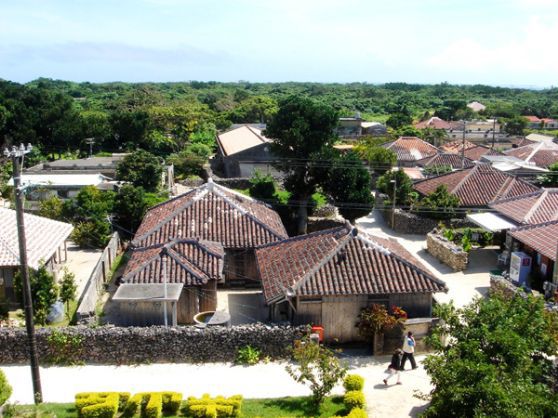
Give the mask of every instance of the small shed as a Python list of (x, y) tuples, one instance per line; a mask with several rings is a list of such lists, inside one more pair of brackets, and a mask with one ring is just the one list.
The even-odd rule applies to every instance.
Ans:
[(172, 283), (162, 284), (158, 283), (146, 284), (124, 284), (120, 285), (111, 300), (117, 303), (119, 314), (113, 319), (121, 326), (177, 325), (177, 306), (184, 284), (180, 283)]

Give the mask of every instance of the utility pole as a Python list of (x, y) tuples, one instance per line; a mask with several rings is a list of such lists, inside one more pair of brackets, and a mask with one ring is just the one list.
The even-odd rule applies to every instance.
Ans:
[(16, 215), (18, 235), (20, 259), (20, 269), (23, 287), (24, 306), (26, 329), (28, 338), (31, 370), (34, 396), (34, 401), (36, 405), (42, 402), (42, 393), (36, 340), (33, 317), (33, 311), (29, 273), (27, 256), (23, 206), (23, 200), (24, 186), (21, 185), (21, 173), (25, 154), (29, 153), (32, 149), (32, 145), (28, 144), (26, 148), (22, 143), (19, 148), (13, 146), (11, 151), (6, 148), (3, 153), (7, 157), (11, 157), (13, 165), (14, 190), (16, 195)]
[(466, 125), (466, 121), (467, 120), (463, 119), (463, 127), (462, 144), (461, 169), (464, 169), (465, 163), (464, 164), (465, 154), (465, 139)]
[(496, 122), (496, 118), (497, 117), (493, 116), (493, 127), (492, 144), (492, 149), (494, 149), (495, 143), (495, 130)]
[(394, 179), (389, 182), (393, 183), (393, 192), (392, 207), (391, 222), (391, 226), (393, 230), (395, 227), (395, 212), (396, 198), (396, 194), (397, 178), (395, 177)]
[(89, 145), (89, 158), (92, 158), (92, 149), (93, 145), (95, 142), (95, 138), (86, 138), (84, 141), (85, 143)]

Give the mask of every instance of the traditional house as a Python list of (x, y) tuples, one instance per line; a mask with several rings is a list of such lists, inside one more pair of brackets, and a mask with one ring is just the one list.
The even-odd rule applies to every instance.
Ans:
[(56, 174), (101, 174), (112, 179), (116, 177), (116, 170), (119, 163), (124, 159), (127, 154), (113, 154), (112, 156), (106, 157), (95, 157), (79, 159), (63, 159), (50, 162), (44, 162), (36, 165), (25, 170), (25, 173), (49, 175)]
[(289, 238), (278, 214), (266, 204), (214, 183), (211, 179), (207, 183), (201, 186), (149, 209), (137, 231), (132, 243), (135, 248), (166, 244), (176, 239), (196, 239), (218, 243), (224, 248), (224, 278), (227, 285), (258, 283), (254, 254), (254, 249), (259, 246)]
[[(480, 161), (482, 156), (487, 155), (501, 155), (501, 153), (495, 150), (490, 148), (483, 145), (475, 144), (469, 141), (457, 140), (446, 143), (439, 148), (444, 152), (455, 154), (459, 155), (459, 156), (463, 155), (467, 158), (473, 161)], [(463, 147), (465, 150), (463, 154)]]
[(459, 155), (451, 153), (440, 153), (427, 160), (423, 163), (423, 167), (429, 171), (434, 173), (438, 169), (450, 168), (452, 171), (457, 169), (468, 168), (474, 166), (474, 162), (467, 157), (463, 158)]
[(512, 222), (519, 226), (537, 224), (551, 221), (558, 220), (558, 188), (544, 188), (534, 192), (505, 199), (501, 199), (490, 203), (489, 207)]
[(394, 305), (399, 306), (408, 312), (409, 317), (430, 317), (432, 312), (432, 293), (446, 291), (445, 284), (431, 275), (413, 256), (394, 240), (368, 236), (348, 224), (341, 227), (317, 232), (262, 246), (256, 250), (257, 263), (265, 300), (270, 310), (270, 316), (273, 321), (289, 320), (295, 324), (319, 324), (323, 326), (326, 340), (344, 342), (359, 339), (356, 323), (361, 309), (376, 303), (390, 307)]
[(417, 129), (423, 129), (427, 128), (436, 129), (447, 130), (451, 129), (451, 124), (448, 122), (438, 117), (433, 116), (435, 117), (432, 117), (427, 120), (416, 123), (414, 126)]
[(382, 146), (395, 152), (397, 156), (397, 162), (398, 166), (409, 167), (419, 166), (424, 163), (427, 159), (431, 158), (440, 152), (438, 148), (419, 138), (415, 137), (401, 137), (396, 140), (382, 145)]
[[(59, 264), (67, 259), (66, 242), (73, 229), (72, 225), (25, 213), (24, 217), (28, 264), (31, 269), (38, 269), (42, 262), (48, 270), (55, 272)], [(17, 303), (14, 291), (13, 277), (20, 265), (18, 235), (17, 231), (16, 212), (10, 209), (0, 208), (0, 303), (5, 302), (12, 304)]]
[[(118, 289), (113, 298), (119, 305), (120, 314), (115, 316), (122, 321), (122, 325), (145, 325), (160, 324), (164, 322), (163, 303), (175, 302), (168, 310), (168, 314), (174, 313), (167, 323), (191, 324), (195, 315), (200, 312), (215, 310), (217, 305), (217, 283), (223, 281), (224, 250), (220, 243), (193, 239), (177, 239), (165, 244), (157, 244), (147, 247), (133, 249)], [(178, 284), (176, 301), (164, 301), (164, 288), (169, 285), (174, 289)], [(153, 297), (152, 293), (159, 291), (159, 297)]]
[(339, 118), (337, 130), (337, 134), (340, 138), (347, 139), (354, 139), (364, 135), (384, 135), (388, 132), (386, 126), (378, 122), (367, 122), (362, 119), (359, 112), (356, 112), (355, 117), (343, 117)]
[(531, 258), (529, 276), (528, 282), (530, 286), (538, 290), (543, 290), (543, 283), (546, 281), (552, 281), (554, 272), (558, 249), (558, 220), (554, 220), (533, 225), (526, 225), (515, 229), (511, 229), (508, 234), (511, 239), (510, 247), (512, 252), (520, 251)]
[(273, 141), (263, 135), (261, 125), (247, 125), (239, 126), (217, 135), (218, 152), (217, 159), (226, 177), (251, 177), (255, 170), (274, 175), (275, 177), (279, 176), (279, 171), (272, 166), (276, 159), (271, 152), (270, 143)]
[(542, 126), (542, 121), (537, 116), (531, 115), (524, 116), (524, 117), (527, 121), (527, 128), (532, 129), (540, 129)]
[(495, 168), (500, 171), (502, 171), (512, 175), (521, 175), (521, 177), (527, 180), (535, 180), (540, 175), (548, 171), (548, 170), (537, 166), (533, 163), (524, 161), (516, 157), (509, 155), (490, 155), (486, 154), (481, 157), (481, 162), (485, 163), (489, 163)]
[(520, 159), (526, 162), (534, 164), (539, 167), (546, 168), (554, 163), (558, 162), (558, 145), (551, 141), (542, 141), (520, 147), (511, 149), (505, 152), (506, 155), (512, 156)]
[(439, 185), (446, 185), (449, 192), (456, 195), (459, 199), (461, 207), (469, 207), (476, 208), (486, 206), (494, 200), (517, 196), (523, 194), (538, 191), (537, 187), (517, 177), (507, 174), (496, 169), (487, 164), (479, 163), (473, 167), (441, 175), (417, 182), (412, 187), (422, 195), (427, 195), (435, 191)]
[(485, 110), (486, 108), (486, 106), (481, 103), (477, 101), (474, 101), (467, 104), (467, 107), (477, 113)]

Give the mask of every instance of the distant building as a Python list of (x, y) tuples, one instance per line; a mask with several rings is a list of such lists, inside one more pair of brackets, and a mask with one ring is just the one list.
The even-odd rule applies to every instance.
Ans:
[(272, 166), (276, 159), (272, 154), (270, 145), (272, 140), (264, 136), (262, 132), (266, 126), (261, 124), (255, 125), (246, 124), (244, 125), (237, 125), (233, 128), (217, 135), (218, 152), (217, 155), (217, 162), (222, 168), (224, 175), (229, 178), (238, 177), (251, 177), (255, 170), (274, 175), (276, 177), (280, 175), (279, 171)]
[(361, 118), (360, 113), (357, 112), (354, 117), (340, 117), (337, 129), (337, 133), (340, 138), (349, 139), (355, 139), (364, 135), (374, 135), (379, 136), (387, 134), (387, 128), (382, 124), (378, 122), (371, 122), (365, 121)]
[(114, 154), (109, 157), (96, 157), (80, 159), (62, 159), (50, 162), (44, 162), (36, 165), (25, 170), (25, 173), (42, 174), (48, 175), (51, 174), (95, 174), (99, 173), (112, 179), (116, 178), (116, 169), (118, 164), (124, 159), (127, 154)]
[(444, 152), (460, 155), (462, 156), (463, 148), (465, 148), (464, 156), (469, 159), (473, 161), (480, 161), (482, 156), (487, 155), (501, 155), (501, 153), (495, 150), (483, 145), (473, 143), (469, 141), (458, 140), (454, 140), (445, 144), (439, 148)]
[(434, 116), (427, 120), (416, 123), (414, 126), (417, 129), (423, 129), (428, 128), (437, 129), (450, 130), (452, 125), (448, 122), (438, 117)]
[(467, 107), (476, 112), (484, 111), (486, 108), (486, 106), (481, 103), (477, 101), (474, 101), (469, 103), (468, 102)]
[[(539, 142), (552, 141), (556, 138), (554, 136), (536, 133), (532, 133), (524, 137), (529, 141), (531, 141), (531, 143), (535, 142)], [(529, 143), (520, 143), (519, 146), (525, 145), (529, 145)]]
[(534, 129), (540, 129), (542, 125), (542, 120), (537, 117), (538, 116), (530, 115), (526, 115), (528, 116), (523, 116), (527, 121), (527, 128)]

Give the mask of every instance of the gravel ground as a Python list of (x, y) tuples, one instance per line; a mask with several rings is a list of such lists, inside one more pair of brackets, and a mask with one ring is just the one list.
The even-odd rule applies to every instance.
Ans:
[[(199, 365), (185, 364), (157, 364), (133, 366), (107, 366), (49, 367), (41, 368), (41, 374), (44, 402), (73, 402), (75, 393), (85, 391), (128, 391), (133, 392), (170, 390), (181, 392), (186, 396), (200, 396), (204, 393), (228, 396), (239, 393), (248, 398), (260, 398), (309, 395), (310, 391), (303, 385), (296, 383), (284, 370), (285, 363), (273, 362), (248, 367), (221, 363)], [(346, 356), (351, 372), (360, 374), (366, 379), (365, 390), (369, 412), (373, 417), (402, 417), (415, 416), (426, 404), (413, 396), (415, 391), (428, 392), (431, 388), (429, 380), (423, 368), (402, 372), (402, 385), (391, 384), (386, 387), (382, 382), (384, 370), (389, 362), (389, 357)], [(2, 366), (3, 370), (14, 390), (10, 402), (25, 404), (32, 403), (32, 390), (30, 370), (28, 366)], [(342, 394), (342, 387), (336, 387), (333, 393)], [(419, 365), (424, 356), (417, 356)]]

